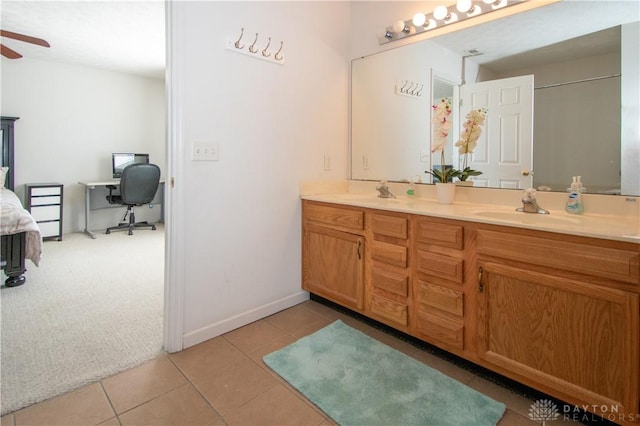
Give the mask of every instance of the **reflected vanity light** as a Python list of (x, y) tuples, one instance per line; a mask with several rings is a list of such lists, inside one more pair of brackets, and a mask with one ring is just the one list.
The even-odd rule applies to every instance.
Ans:
[(396, 22), (391, 26), (386, 28), (384, 34), (379, 39), (379, 44), (384, 44), (393, 41), (399, 40), (413, 35), (420, 34), (433, 29), (442, 27), (452, 23), (462, 21), (473, 17), (509, 6), (524, 2), (529, 0), (458, 0), (455, 6), (457, 13), (452, 12), (444, 5), (437, 6), (432, 13), (425, 13), (419, 12), (414, 15), (413, 18), (405, 21), (400, 20)]

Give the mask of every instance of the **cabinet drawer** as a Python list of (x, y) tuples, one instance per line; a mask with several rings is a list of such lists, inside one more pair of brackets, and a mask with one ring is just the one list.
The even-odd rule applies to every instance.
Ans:
[(416, 239), (418, 243), (423, 243), (437, 245), (462, 250), (464, 243), (463, 245), (464, 228), (461, 226), (430, 222), (418, 220), (416, 232)]
[(364, 229), (364, 212), (360, 211), (345, 209), (334, 207), (304, 203), (304, 218), (307, 220), (318, 223), (356, 230), (360, 230)]
[(463, 283), (464, 275), (464, 260), (455, 257), (419, 250), (417, 253), (417, 267), (418, 271), (427, 275), (438, 277), (457, 283)]
[(42, 238), (53, 237), (60, 236), (60, 221), (53, 221), (51, 222), (38, 222), (38, 226), (40, 229)]
[(394, 301), (378, 295), (373, 295), (371, 308), (372, 312), (382, 317), (404, 326), (408, 325), (408, 310), (407, 305)]
[(371, 223), (371, 227), (374, 234), (376, 234), (405, 239), (407, 238), (408, 222), (406, 218), (396, 217), (377, 214), (372, 214)]
[(372, 272), (372, 285), (375, 287), (403, 297), (408, 297), (408, 275), (384, 270), (375, 267)]
[(452, 347), (463, 350), (464, 326), (462, 320), (453, 319), (440, 315), (419, 310), (417, 315), (416, 322), (418, 331), (427, 341), (443, 343)]
[(32, 188), (31, 189), (31, 195), (34, 196), (61, 195), (61, 187), (34, 187)]
[(418, 281), (418, 287), (417, 298), (419, 302), (425, 305), (436, 308), (461, 317), (464, 315), (464, 303), (463, 292), (432, 284), (422, 281)]
[(60, 205), (54, 205), (52, 206), (36, 206), (31, 208), (31, 214), (37, 222), (41, 221), (60, 220)]
[(48, 205), (57, 205), (61, 204), (61, 197), (59, 196), (42, 196), (40, 197), (31, 197), (30, 202), (31, 206)]
[(636, 284), (640, 282), (640, 254), (637, 250), (633, 251), (557, 240), (551, 241), (542, 237), (526, 236), (486, 230), (478, 230), (477, 237), (477, 249), (479, 253), (527, 263), (570, 271), (605, 278), (609, 278), (625, 282)]
[(402, 246), (377, 241), (373, 241), (371, 250), (373, 259), (379, 261), (395, 266), (406, 268), (407, 264), (407, 248)]

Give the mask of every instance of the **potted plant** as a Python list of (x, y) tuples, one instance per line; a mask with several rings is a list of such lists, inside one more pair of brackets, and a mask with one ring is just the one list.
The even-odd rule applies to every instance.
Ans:
[(436, 192), (439, 202), (443, 204), (451, 204), (455, 195), (455, 184), (453, 184), (453, 179), (459, 176), (459, 171), (452, 167), (446, 165), (445, 156), (445, 149), (451, 125), (451, 100), (447, 98), (442, 98), (439, 103), (433, 106), (433, 113), (432, 122), (433, 124), (432, 153), (440, 152), (441, 159), (439, 168), (434, 167), (425, 173), (432, 175), (436, 186)]
[(482, 130), (481, 126), (484, 124), (487, 111), (484, 107), (470, 111), (466, 116), (466, 119), (463, 125), (464, 130), (463, 130), (459, 140), (455, 144), (458, 149), (459, 154), (462, 156), (462, 169), (457, 171), (457, 177), (461, 182), (465, 182), (471, 176), (477, 176), (482, 174), (482, 171), (473, 170), (468, 165), (468, 156), (473, 153)]

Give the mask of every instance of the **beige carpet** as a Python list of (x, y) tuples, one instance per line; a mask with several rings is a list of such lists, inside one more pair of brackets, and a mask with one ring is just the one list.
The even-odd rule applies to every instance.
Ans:
[(74, 389), (142, 363), (162, 353), (162, 327), (164, 282), (164, 230), (160, 225), (157, 230), (136, 230), (131, 237), (125, 232), (115, 232), (110, 235), (98, 234), (95, 240), (82, 233), (66, 234), (63, 241), (44, 241), (40, 268), (27, 261), (26, 285), (10, 288), (0, 287), (1, 334), (0, 407), (3, 415), (31, 404)]

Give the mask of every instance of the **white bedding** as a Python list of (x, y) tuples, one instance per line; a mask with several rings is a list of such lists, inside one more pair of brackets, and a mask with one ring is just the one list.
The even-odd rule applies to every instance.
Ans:
[(0, 223), (0, 235), (10, 235), (22, 232), (26, 232), (26, 241), (25, 258), (30, 260), (38, 267), (41, 258), (42, 250), (42, 239), (38, 225), (32, 216), (23, 207), (18, 197), (11, 190), (4, 188), (0, 188), (0, 202), (1, 206)]

